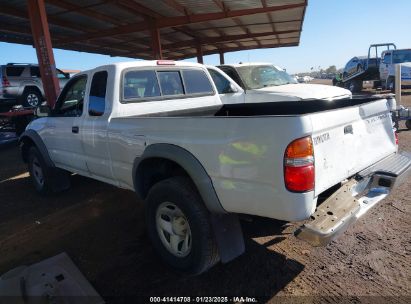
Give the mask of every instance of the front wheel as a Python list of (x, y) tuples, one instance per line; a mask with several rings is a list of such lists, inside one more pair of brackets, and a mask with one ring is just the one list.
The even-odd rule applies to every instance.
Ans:
[(34, 89), (26, 89), (23, 94), (21, 98), (22, 98), (22, 103), (24, 107), (36, 107), (40, 106), (42, 98), (40, 92)]
[(219, 259), (218, 251), (211, 226), (209, 213), (205, 207), (201, 198), (191, 181), (187, 178), (183, 177), (173, 177), (166, 180), (161, 181), (153, 186), (150, 190), (146, 202), (146, 218), (148, 233), (154, 247), (164, 262), (176, 270), (188, 274), (199, 274), (205, 271), (217, 263)]
[(36, 147), (31, 147), (29, 151), (28, 166), (30, 176), (33, 183), (37, 192), (44, 195), (51, 193), (51, 178), (49, 173), (50, 169), (47, 166), (42, 156)]

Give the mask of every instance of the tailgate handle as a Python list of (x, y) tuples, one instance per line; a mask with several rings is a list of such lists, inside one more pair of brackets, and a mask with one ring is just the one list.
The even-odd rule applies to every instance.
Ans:
[(344, 134), (353, 134), (353, 129), (352, 125), (348, 125), (344, 127)]

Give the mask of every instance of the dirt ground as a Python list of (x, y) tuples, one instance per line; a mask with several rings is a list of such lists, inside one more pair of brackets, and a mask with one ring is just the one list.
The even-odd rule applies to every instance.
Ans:
[[(25, 164), (21, 162), (18, 148), (13, 143), (0, 148), (0, 274), (22, 264), (31, 264), (64, 251), (68, 253), (75, 263), (100, 294), (110, 303), (125, 303), (148, 302), (148, 296), (240, 296), (257, 297), (260, 302), (281, 303), (339, 303), (343, 301), (347, 303), (411, 303), (411, 206), (411, 180), (407, 180), (389, 197), (364, 216), (335, 241), (325, 247), (313, 248), (292, 236), (299, 223), (287, 223), (260, 218), (242, 222), (246, 243), (246, 253), (228, 264), (220, 265), (199, 277), (185, 277), (175, 274), (159, 262), (145, 234), (142, 205), (133, 193), (79, 176), (73, 177), (71, 190), (45, 199), (36, 194), (29, 180)], [(401, 150), (411, 151), (411, 133), (402, 125), (399, 136)], [(411, 94), (403, 97), (403, 104), (411, 107)]]

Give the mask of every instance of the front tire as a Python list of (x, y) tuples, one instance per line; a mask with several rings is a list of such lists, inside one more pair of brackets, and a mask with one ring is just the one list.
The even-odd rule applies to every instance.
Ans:
[(24, 107), (36, 107), (40, 106), (42, 99), (40, 92), (34, 89), (26, 89), (23, 94), (21, 98), (22, 99), (22, 103)]
[(29, 173), (33, 183), (37, 192), (43, 195), (51, 194), (52, 190), (51, 184), (52, 180), (49, 171), (51, 170), (47, 166), (42, 156), (36, 147), (30, 147), (29, 153), (28, 164)]
[(196, 275), (204, 272), (214, 265), (219, 261), (218, 251), (211, 226), (209, 213), (205, 207), (203, 202), (193, 183), (187, 177), (173, 177), (156, 183), (150, 190), (146, 202), (146, 218), (148, 233), (154, 247), (164, 262), (176, 270), (187, 274)]

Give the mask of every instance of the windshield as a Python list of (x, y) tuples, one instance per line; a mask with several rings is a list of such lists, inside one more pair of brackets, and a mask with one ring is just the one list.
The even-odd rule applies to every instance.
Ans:
[(278, 86), (288, 84), (294, 84), (298, 82), (285, 72), (276, 68), (271, 65), (250, 66), (246, 66), (238, 67), (237, 70), (245, 85), (247, 89), (258, 89), (271, 86)]
[(411, 50), (397, 50), (393, 52), (393, 63), (400, 63), (407, 62), (411, 62)]

